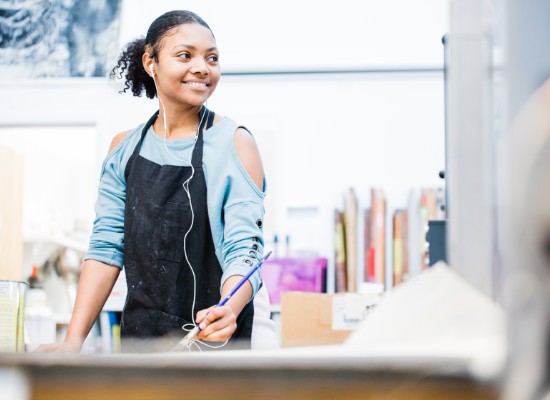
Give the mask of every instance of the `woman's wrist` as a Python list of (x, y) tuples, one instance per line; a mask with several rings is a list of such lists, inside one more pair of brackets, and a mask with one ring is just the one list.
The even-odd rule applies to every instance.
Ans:
[(64, 340), (64, 343), (76, 348), (80, 351), (83, 345), (85, 338), (83, 338), (79, 336), (75, 336), (67, 334), (67, 335)]

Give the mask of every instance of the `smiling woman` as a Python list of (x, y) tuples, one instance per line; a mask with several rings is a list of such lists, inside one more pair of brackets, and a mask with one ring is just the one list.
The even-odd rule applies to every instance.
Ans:
[(261, 288), (259, 274), (252, 275), (239, 291), (223, 306), (213, 308), (263, 257), (262, 221), (264, 214), (265, 183), (261, 157), (252, 135), (241, 125), (206, 108), (205, 103), (217, 87), (220, 76), (219, 57), (215, 38), (208, 25), (197, 15), (188, 11), (172, 11), (162, 15), (152, 23), (145, 38), (136, 39), (125, 48), (110, 76), (125, 80), (124, 92), (130, 89), (135, 97), (144, 94), (149, 98), (158, 98), (159, 110), (145, 123), (115, 136), (103, 165), (96, 208), (96, 217), (80, 280), (73, 314), (64, 343), (41, 346), (38, 351), (79, 351), (124, 265), (128, 291), (121, 322), (123, 351), (150, 351), (143, 339), (164, 338), (160, 349), (168, 349), (181, 339), (184, 331), (199, 325), (201, 330), (189, 347), (263, 348), (276, 346), (274, 327), (270, 317), (266, 288)]
[[(211, 96), (216, 87), (221, 75), (218, 59), (218, 54), (214, 37), (209, 28), (198, 24), (186, 24), (172, 29), (162, 40), (163, 44), (163, 51), (159, 51), (150, 45), (146, 45), (146, 50), (142, 57), (143, 67), (149, 72), (155, 84), (155, 88), (163, 109), (163, 120), (168, 109), (169, 114), (178, 114), (177, 110), (190, 105), (195, 106), (200, 106)], [(182, 132), (171, 132), (173, 138), (182, 138)], [(193, 130), (190, 126), (186, 131)]]

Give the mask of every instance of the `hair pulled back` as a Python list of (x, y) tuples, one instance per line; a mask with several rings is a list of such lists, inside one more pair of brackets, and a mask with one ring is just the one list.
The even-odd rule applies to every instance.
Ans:
[(130, 89), (134, 96), (141, 97), (142, 93), (145, 92), (146, 97), (153, 99), (157, 94), (155, 84), (153, 80), (143, 67), (142, 58), (143, 54), (148, 51), (153, 59), (158, 63), (158, 56), (162, 39), (168, 35), (170, 30), (184, 24), (199, 24), (211, 30), (207, 23), (195, 13), (185, 10), (173, 10), (165, 13), (152, 22), (145, 37), (138, 38), (128, 43), (119, 58), (116, 65), (109, 74), (110, 79), (122, 79), (124, 74), (125, 80), (125, 88), (120, 92), (125, 92)]

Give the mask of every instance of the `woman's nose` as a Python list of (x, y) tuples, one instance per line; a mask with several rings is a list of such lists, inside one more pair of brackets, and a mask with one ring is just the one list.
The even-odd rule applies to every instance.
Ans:
[(208, 74), (208, 66), (205, 60), (199, 57), (198, 57), (193, 60), (192, 68), (191, 66), (191, 72), (195, 74), (199, 73), (202, 74)]

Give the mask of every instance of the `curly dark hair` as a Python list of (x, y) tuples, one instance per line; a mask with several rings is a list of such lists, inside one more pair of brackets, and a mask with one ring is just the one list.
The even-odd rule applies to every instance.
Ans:
[(133, 95), (140, 98), (144, 90), (146, 97), (153, 99), (157, 94), (155, 84), (153, 80), (143, 68), (142, 59), (143, 54), (148, 51), (153, 59), (158, 63), (158, 55), (161, 48), (161, 42), (164, 37), (168, 35), (170, 30), (181, 25), (194, 23), (202, 25), (212, 32), (209, 26), (203, 19), (193, 12), (185, 10), (175, 10), (166, 13), (158, 17), (150, 26), (145, 38), (141, 37), (128, 43), (119, 58), (116, 65), (111, 71), (109, 75), (110, 79), (125, 79), (125, 86), (120, 93), (125, 93), (129, 88)]

